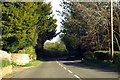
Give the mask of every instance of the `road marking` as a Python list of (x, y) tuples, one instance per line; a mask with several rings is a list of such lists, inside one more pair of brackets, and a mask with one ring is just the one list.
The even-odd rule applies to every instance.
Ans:
[(63, 65), (60, 66), (63, 67)]
[(66, 70), (70, 73), (72, 73), (72, 71), (68, 70)]
[(77, 75), (73, 75), (80, 80), (83, 80)]
[(58, 61), (58, 64), (62, 67), (64, 66), (62, 65), (61, 65)]
[(55, 62), (60, 63), (58, 61)]
[(79, 76), (75, 75), (73, 75), (77, 78), (81, 78)]
[(62, 68), (67, 69), (65, 67)]
[(62, 65), (60, 64), (59, 64), (60, 66)]
[(78, 80), (83, 80), (77, 75), (76, 75), (71, 71), (65, 67), (57, 61), (56, 61), (59, 65), (70, 73), (74, 75)]

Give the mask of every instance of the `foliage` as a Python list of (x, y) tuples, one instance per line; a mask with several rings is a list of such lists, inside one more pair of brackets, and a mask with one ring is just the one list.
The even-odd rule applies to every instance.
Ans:
[(87, 51), (83, 53), (83, 58), (86, 60), (95, 60), (95, 56), (94, 56), (93, 52), (89, 51)]
[(3, 3), (2, 4), (2, 42), (3, 50), (5, 50), (11, 52), (18, 52), (20, 50), (24, 50), (24, 47), (26, 50), (30, 50), (26, 47), (32, 47), (30, 46), (36, 47), (36, 45), (38, 49), (42, 49), (38, 47), (40, 46), (38, 45), (42, 45), (48, 39), (54, 38), (52, 37), (55, 36), (56, 23), (56, 19), (53, 19), (52, 11), (51, 7), (52, 8), (50, 3), (48, 4), (47, 4), (43, 2), (10, 2), (5, 2)]
[(65, 43), (60, 42), (59, 44), (59, 42), (51, 43), (47, 42), (44, 46), (44, 49), (50, 51), (54, 52), (58, 52), (63, 53), (61, 52), (66, 52), (66, 48), (64, 44)]
[(120, 51), (120, 9), (118, 4), (114, 9), (114, 19), (113, 17), (114, 21), (113, 19), (114, 23), (114, 43), (115, 47), (114, 45), (115, 48), (113, 49), (118, 50)]
[(4, 67), (11, 65), (11, 62), (7, 60), (3, 60), (0, 62), (0, 66), (1, 68)]
[(84, 60), (80, 62), (82, 64), (96, 67), (101, 68), (108, 69), (116, 71), (120, 70), (119, 69), (119, 63), (114, 63), (114, 64), (109, 60), (97, 61), (99, 60), (91, 60), (93, 61), (89, 60)]
[(47, 42), (44, 44), (44, 47), (45, 53), (49, 55), (50, 56), (55, 56), (53, 57), (60, 55), (65, 55), (67, 52), (66, 47), (63, 42), (57, 42), (53, 43)]
[[(58, 13), (61, 15), (59, 16), (64, 17), (61, 19), (63, 19), (61, 23), (62, 23), (62, 27), (65, 29), (61, 31), (64, 33), (60, 36), (62, 41), (63, 41), (66, 46), (66, 47), (69, 52), (74, 51), (78, 51), (82, 57), (82, 53), (84, 53), (86, 51), (106, 50), (109, 50), (110, 36), (109, 37), (110, 29), (110, 8), (109, 4), (111, 4), (106, 2), (102, 3), (100, 2), (96, 2), (90, 3), (92, 2), (87, 3), (83, 2), (68, 2), (63, 1), (61, 4), (61, 6), (63, 9), (63, 11)], [(117, 7), (119, 6), (115, 6), (114, 13), (115, 13), (114, 16), (114, 33), (115, 31), (114, 36), (115, 34), (114, 44), (115, 50), (119, 50), (120, 40), (120, 35), (119, 31), (120, 25), (119, 27), (120, 19), (119, 21), (120, 16), (119, 14), (120, 8)]]
[(57, 20), (53, 18), (52, 11), (51, 12), (52, 8), (50, 3), (48, 4), (44, 4), (44, 6), (37, 12), (42, 15), (39, 17), (39, 26), (41, 27), (38, 28), (39, 30), (37, 42), (38, 43), (35, 47), (37, 51), (38, 52), (43, 51), (43, 47), (46, 40), (49, 40), (56, 36), (55, 31), (56, 33), (56, 26), (57, 28), (56, 22)]
[(32, 47), (27, 47), (22, 50), (19, 50), (18, 53), (29, 54), (36, 54), (34, 47), (30, 46)]
[(35, 45), (33, 39), (36, 39), (34, 38), (35, 28), (38, 25), (36, 25), (38, 21), (37, 22), (38, 18), (38, 14), (36, 14), (35, 10), (37, 5), (36, 5), (33, 3), (23, 3), (13, 2), (15, 3), (9, 2), (11, 3), (3, 3), (2, 6), (2, 21), (3, 27), (2, 25), (2, 30), (3, 36), (2, 34), (3, 44), (3, 49), (4, 49), (11, 52), (15, 52), (19, 50), (19, 49), (23, 49), (25, 47), (33, 44), (34, 45)]
[[(111, 55), (109, 51), (101, 50), (97, 51), (95, 51), (94, 54), (95, 55), (97, 60), (110, 60)], [(114, 61), (117, 62), (120, 60), (120, 51), (114, 51)]]

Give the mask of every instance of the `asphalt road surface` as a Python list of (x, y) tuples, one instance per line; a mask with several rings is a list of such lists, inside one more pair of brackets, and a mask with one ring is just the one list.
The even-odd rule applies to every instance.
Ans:
[[(73, 80), (71, 79), (76, 80), (96, 80), (94, 79), (99, 80), (120, 80), (116, 78), (120, 77), (118, 76), (120, 75), (116, 72), (111, 71), (109, 70), (99, 69), (94, 67), (86, 66), (82, 64), (79, 64), (75, 62), (71, 61), (60, 61), (54, 60), (56, 61), (44, 61), (43, 63), (36, 67), (28, 69), (24, 71), (14, 74), (11, 78), (15, 78), (17, 79), (15, 80), (22, 78), (20, 79), (24, 78), (23, 80), (26, 78), (30, 78), (28, 80), (31, 78), (31, 79), (35, 80), (37, 79), (42, 80), (46, 79), (44, 80), (48, 79), (51, 80), (49, 79), (53, 80), (55, 79), (57, 80), (61, 79), (62, 80)], [(10, 79), (12, 80), (14, 79)]]

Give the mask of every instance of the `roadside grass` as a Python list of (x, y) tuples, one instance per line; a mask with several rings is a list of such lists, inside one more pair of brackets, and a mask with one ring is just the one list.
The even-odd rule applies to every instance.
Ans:
[(112, 69), (110, 70), (120, 71), (120, 51), (114, 51), (114, 59), (112, 60), (114, 60), (113, 62), (110, 58), (111, 56), (109, 52), (110, 51), (101, 50), (99, 50), (94, 52), (88, 51), (87, 51), (84, 53), (82, 54), (84, 54), (83, 57), (85, 59), (81, 60), (75, 60), (75, 62), (82, 64), (84, 64), (90, 66), (94, 66), (99, 68)]
[(105, 60), (101, 61), (93, 60), (87, 61), (89, 60), (82, 60), (84, 61), (79, 61), (79, 63), (91, 66), (99, 67), (99, 68), (112, 69), (110, 70), (120, 71), (119, 67), (120, 65), (120, 63), (113, 63), (109, 60)]
[(18, 65), (15, 63), (14, 62), (12, 63), (13, 67), (28, 67), (35, 66), (39, 64), (40, 64), (41, 61), (39, 60), (34, 60), (32, 61), (31, 61), (28, 63), (24, 65)]
[(1, 68), (11, 65), (11, 62), (7, 60), (3, 60), (1, 61), (0, 62), (0, 66)]
[(22, 67), (26, 67), (35, 66), (39, 64), (40, 64), (40, 60), (36, 60), (32, 61), (25, 65), (22, 65)]

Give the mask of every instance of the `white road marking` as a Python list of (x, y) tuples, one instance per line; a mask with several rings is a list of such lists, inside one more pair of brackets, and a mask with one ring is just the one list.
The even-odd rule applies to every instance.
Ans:
[(58, 64), (61, 66), (62, 66), (60, 63)]
[(62, 68), (67, 69), (65, 67)]
[(72, 71), (68, 70), (66, 70), (70, 73), (72, 73)]
[[(56, 61), (59, 65), (70, 73), (74, 75), (77, 79), (82, 80), (78, 75), (76, 75), (71, 71), (65, 67), (57, 61)], [(71, 60), (71, 62), (72, 62), (72, 61)]]
[(57, 62), (62, 68), (64, 66), (62, 65), (58, 62)]
[(60, 66), (63, 67), (63, 65)]
[(55, 62), (60, 63), (58, 61)]
[(59, 64), (60, 66), (62, 65), (60, 64)]
[(73, 75), (77, 78), (81, 78), (79, 76), (75, 75)]
[(83, 80), (77, 75), (73, 75), (80, 80)]

